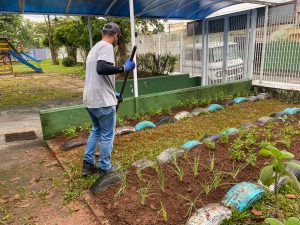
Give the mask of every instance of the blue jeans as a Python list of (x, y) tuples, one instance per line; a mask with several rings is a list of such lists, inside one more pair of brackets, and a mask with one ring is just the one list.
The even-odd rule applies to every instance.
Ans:
[(95, 154), (99, 141), (101, 141), (100, 146), (100, 154), (99, 158), (98, 167), (103, 170), (109, 170), (111, 167), (111, 155), (115, 133), (116, 119), (116, 106), (109, 106), (111, 107), (93, 108), (86, 108), (89, 114), (93, 124), (93, 126), (88, 139), (85, 151), (84, 160), (89, 162), (95, 164)]

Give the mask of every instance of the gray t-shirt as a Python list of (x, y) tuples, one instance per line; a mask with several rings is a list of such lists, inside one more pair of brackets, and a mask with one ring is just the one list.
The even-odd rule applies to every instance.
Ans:
[(97, 108), (106, 107), (110, 106), (117, 105), (117, 100), (115, 94), (115, 75), (99, 75), (97, 72), (97, 61), (102, 60), (115, 64), (113, 45), (107, 42), (102, 40), (95, 45), (90, 51), (87, 57), (86, 64), (85, 82), (83, 96), (83, 104), (88, 108)]

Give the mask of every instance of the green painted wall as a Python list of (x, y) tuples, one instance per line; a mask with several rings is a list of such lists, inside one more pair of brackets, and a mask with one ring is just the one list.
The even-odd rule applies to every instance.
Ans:
[[(197, 99), (204, 98), (213, 97), (222, 93), (226, 95), (240, 93), (251, 90), (251, 80), (246, 80), (233, 83), (201, 87), (202, 86), (196, 87), (177, 90), (145, 95), (135, 98), (131, 97), (125, 99), (119, 109), (118, 114), (121, 117), (128, 116), (138, 112), (151, 112), (155, 111), (159, 108), (161, 109), (169, 107), (175, 107), (178, 103), (178, 101), (184, 101), (195, 98)], [(64, 130), (72, 126), (78, 126), (90, 121), (88, 114), (83, 105), (68, 107), (58, 108), (40, 111), (40, 116), (44, 138), (47, 139)]]
[[(201, 85), (201, 77), (199, 77), (189, 78), (189, 74), (183, 74), (179, 75), (169, 76), (164, 76), (138, 79), (139, 95), (145, 95), (174, 90), (182, 89), (199, 86)], [(124, 94), (125, 98), (134, 96), (133, 89), (133, 80), (128, 80), (127, 83)], [(122, 86), (123, 80), (119, 81), (116, 81), (116, 89), (119, 93), (120, 91)]]

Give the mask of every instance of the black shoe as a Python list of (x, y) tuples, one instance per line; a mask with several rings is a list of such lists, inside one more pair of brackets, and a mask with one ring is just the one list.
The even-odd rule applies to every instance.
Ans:
[(85, 176), (90, 175), (94, 173), (97, 173), (98, 169), (98, 167), (94, 164), (91, 163), (87, 161), (83, 161), (82, 176)]
[(99, 173), (100, 177), (111, 173), (118, 172), (120, 168), (121, 167), (115, 166), (110, 166), (112, 167), (108, 170), (105, 170), (99, 169)]

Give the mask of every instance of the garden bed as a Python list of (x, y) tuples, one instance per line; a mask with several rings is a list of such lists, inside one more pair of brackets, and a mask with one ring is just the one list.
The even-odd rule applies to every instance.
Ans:
[[(277, 142), (276, 146), (282, 150), (287, 150), (294, 154), (296, 159), (300, 160), (300, 129), (298, 121), (300, 116), (291, 118), (288, 123), (281, 122), (271, 123), (265, 128), (255, 128), (243, 134), (231, 136), (228, 141), (224, 140), (218, 141), (214, 149), (209, 149), (207, 145), (203, 144), (191, 150), (181, 157), (176, 160), (173, 158), (171, 162), (159, 166), (151, 167), (142, 170), (138, 173), (136, 167), (130, 167), (127, 175), (126, 186), (117, 184), (105, 190), (100, 195), (93, 197), (93, 203), (99, 205), (105, 213), (105, 216), (111, 224), (125, 225), (176, 224), (178, 225), (185, 224), (188, 218), (196, 209), (200, 208), (209, 203), (217, 203), (221, 202), (228, 190), (234, 185), (241, 182), (249, 182), (256, 183), (259, 177), (259, 173), (262, 167), (270, 163), (271, 159), (262, 157), (257, 154), (261, 148), (260, 144), (262, 141)], [(235, 142), (239, 137), (243, 144), (239, 151), (245, 154), (240, 160), (234, 160), (238, 153), (232, 153), (233, 146), (239, 146)], [(254, 218), (247, 222), (255, 224), (267, 217), (274, 217), (274, 211), (270, 211), (258, 218)], [(199, 163), (198, 174), (195, 178), (193, 167), (199, 156)], [(176, 165), (184, 171), (184, 174), (181, 182), (179, 176), (176, 172)], [(165, 221), (161, 208), (165, 209), (167, 216), (167, 221)], [(162, 188), (162, 176), (158, 174), (164, 174), (164, 188)], [(294, 216), (300, 216), (299, 212), (294, 212)], [(145, 202), (142, 202), (143, 195), (146, 195)], [(192, 201), (196, 202), (194, 206), (190, 205)], [(286, 137), (292, 137), (287, 141)], [(123, 191), (119, 195), (117, 191)], [(246, 147), (247, 143), (250, 145)]]

